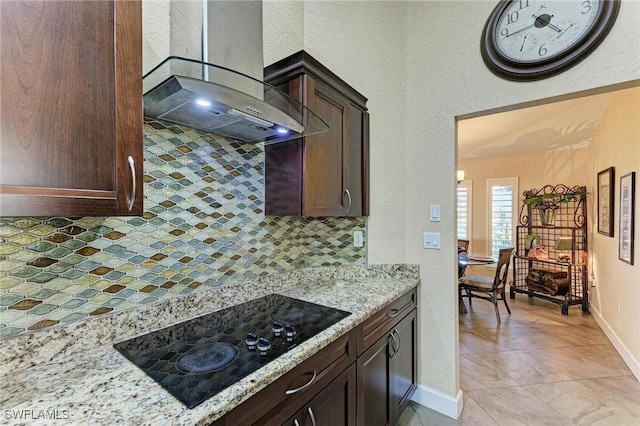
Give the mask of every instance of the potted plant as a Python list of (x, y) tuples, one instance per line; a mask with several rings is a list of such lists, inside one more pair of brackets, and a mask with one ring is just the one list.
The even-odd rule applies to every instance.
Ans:
[(554, 186), (548, 185), (539, 190), (535, 188), (523, 191), (523, 204), (531, 206), (537, 210), (539, 214), (541, 222), (543, 226), (553, 226), (556, 214), (560, 204), (565, 204), (574, 201), (580, 200), (586, 193), (586, 188), (578, 186), (571, 188), (561, 185)]

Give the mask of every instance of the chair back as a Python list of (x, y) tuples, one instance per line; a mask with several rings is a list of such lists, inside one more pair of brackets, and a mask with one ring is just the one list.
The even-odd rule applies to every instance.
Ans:
[(461, 278), (464, 274), (466, 270), (468, 261), (468, 253), (465, 251), (459, 251), (458, 254), (458, 278)]
[(499, 253), (494, 281), (494, 288), (500, 290), (505, 287), (508, 274), (509, 265), (513, 251), (514, 251), (514, 246), (509, 248), (501, 249)]
[(464, 251), (468, 251), (469, 244), (469, 240), (458, 239), (457, 241), (458, 247), (458, 251), (460, 252), (462, 248)]

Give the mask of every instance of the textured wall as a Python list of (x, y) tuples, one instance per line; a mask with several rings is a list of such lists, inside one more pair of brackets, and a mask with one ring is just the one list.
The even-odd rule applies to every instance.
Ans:
[[(620, 15), (609, 35), (593, 53), (578, 65), (557, 76), (534, 82), (512, 82), (495, 77), (482, 62), (479, 46), (483, 25), (497, 2), (491, 1), (441, 1), (409, 2), (408, 25), (408, 83), (411, 88), (407, 101), (408, 140), (412, 147), (406, 163), (406, 169), (412, 171), (406, 186), (407, 195), (406, 216), (407, 232), (405, 236), (407, 262), (420, 264), (422, 277), (421, 310), (421, 359), (429, 359), (429, 368), (419, 368), (420, 382), (449, 395), (455, 395), (458, 390), (455, 378), (457, 370), (457, 321), (454, 216), (456, 153), (455, 117), (461, 115), (640, 78), (640, 2), (622, 0)], [(428, 231), (442, 232), (442, 250), (423, 250), (416, 231), (426, 227)], [(443, 222), (425, 224), (429, 204), (442, 204)], [(380, 242), (370, 239), (369, 243), (374, 246)]]
[[(456, 396), (459, 389), (458, 372), (456, 274), (454, 208), (456, 157), (455, 116), (629, 80), (640, 77), (640, 5), (637, 1), (623, 0), (621, 13), (609, 36), (595, 52), (576, 67), (559, 76), (537, 82), (523, 83), (509, 82), (495, 77), (482, 63), (479, 46), (482, 28), (496, 0), (478, 1), (434, 1), (304, 2), (304, 20), (281, 23), (272, 15), (265, 14), (264, 28), (277, 28), (305, 34), (304, 48), (368, 97), (371, 114), (371, 215), (368, 219), (369, 262), (374, 263), (392, 261), (415, 263), (420, 265), (422, 283), (419, 302), (419, 382), (449, 397)], [(295, 51), (295, 47), (283, 46), (276, 42), (277, 31), (265, 31), (265, 53), (272, 62)], [(424, 231), (442, 232), (442, 250), (423, 250), (421, 236)], [(430, 204), (441, 204), (443, 217), (442, 223), (429, 223), (427, 214)], [(297, 1), (277, 2), (279, 7), (300, 8)], [(269, 50), (270, 45), (279, 46), (280, 52)]]
[(38, 329), (130, 308), (220, 285), (229, 280), (239, 280), (303, 267), (365, 263), (364, 248), (352, 248), (352, 230), (364, 228), (364, 218), (323, 218), (265, 217), (263, 212), (264, 196), (263, 150), (261, 146), (233, 143), (185, 128), (151, 121), (145, 124), (144, 149), (145, 153), (144, 176), (145, 187), (144, 216), (129, 218), (0, 218), (0, 337), (11, 336), (29, 330)]
[[(615, 94), (594, 138), (591, 149), (593, 158), (589, 183), (593, 191), (590, 207), (591, 269), (594, 277), (597, 281), (597, 286), (591, 290), (592, 311), (604, 330), (611, 336), (621, 354), (638, 377), (640, 373), (640, 333), (637, 328), (640, 321), (640, 192), (640, 99), (640, 88), (623, 90)], [(635, 218), (635, 236), (634, 265), (630, 265), (619, 260), (620, 214), (620, 177), (632, 171), (636, 171)], [(597, 233), (597, 173), (611, 166), (615, 167), (614, 192), (614, 238)]]

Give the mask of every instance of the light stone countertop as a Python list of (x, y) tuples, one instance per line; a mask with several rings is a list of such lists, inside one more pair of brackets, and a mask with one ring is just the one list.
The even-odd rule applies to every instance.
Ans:
[[(283, 276), (273, 292), (319, 304), (349, 311), (351, 315), (282, 355), (275, 360), (215, 395), (193, 409), (188, 409), (143, 372), (114, 349), (112, 344), (149, 331), (134, 327), (127, 333), (98, 332), (94, 329), (105, 325), (104, 321), (93, 321), (68, 330), (54, 330), (4, 342), (0, 347), (0, 360), (3, 370), (0, 379), (0, 424), (95, 425), (205, 425), (220, 417), (317, 352), (398, 297), (420, 284), (418, 270), (415, 265), (376, 265), (366, 267), (312, 268), (294, 273), (294, 278)], [(108, 319), (108, 325), (133, 323), (141, 315), (136, 309), (134, 313), (121, 313), (126, 319)], [(234, 304), (262, 296), (258, 294), (231, 297), (228, 288), (220, 294), (234, 300)], [(35, 351), (21, 353), (19, 349), (28, 347), (27, 342), (40, 343), (46, 356)], [(102, 336), (82, 339), (79, 333), (88, 334), (86, 330), (92, 330)], [(193, 317), (184, 312), (172, 312), (183, 321)], [(202, 292), (199, 297), (211, 298), (211, 293)], [(162, 307), (144, 307), (148, 309), (167, 309)], [(80, 341), (85, 346), (78, 349)], [(107, 343), (103, 340), (115, 337)], [(46, 339), (58, 339), (51, 343)], [(17, 419), (22, 414), (23, 420)]]

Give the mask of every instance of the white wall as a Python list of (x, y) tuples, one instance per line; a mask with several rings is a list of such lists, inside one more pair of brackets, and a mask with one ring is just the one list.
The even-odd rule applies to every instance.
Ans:
[[(593, 189), (591, 211), (591, 269), (597, 282), (596, 288), (591, 289), (592, 311), (596, 319), (637, 377), (640, 377), (640, 332), (638, 328), (640, 321), (640, 190), (640, 99), (640, 88), (623, 90), (615, 94), (593, 140), (591, 176), (590, 184)], [(619, 208), (620, 195), (619, 191), (620, 177), (632, 171), (636, 171), (635, 230), (635, 239), (634, 266), (618, 260), (619, 251), (618, 246), (620, 233)], [(614, 234), (613, 238), (597, 233), (597, 172), (613, 166), (615, 169), (614, 192)]]
[[(369, 99), (367, 104), (371, 118), (370, 126), (371, 202), (372, 213), (368, 221), (367, 240), (376, 244), (368, 244), (368, 263), (384, 263), (405, 262), (403, 238), (404, 231), (405, 177), (404, 167), (406, 143), (405, 128), (406, 91), (405, 64), (406, 52), (405, 5), (401, 2), (382, 2), (264, 1), (263, 8), (265, 60), (266, 66), (303, 48), (309, 53)], [(292, 35), (304, 34), (304, 46)], [(301, 9), (304, 13), (303, 22), (299, 21)]]
[[(482, 62), (479, 50), (479, 41), (484, 21), (495, 5), (496, 1), (444, 2), (412, 2), (409, 7), (408, 20), (409, 40), (408, 89), (408, 141), (414, 148), (407, 158), (406, 166), (413, 176), (407, 183), (407, 208), (406, 227), (407, 260), (421, 264), (423, 287), (421, 301), (421, 358), (430, 362), (421, 365), (420, 382), (454, 397), (457, 390), (457, 351), (455, 340), (457, 333), (455, 285), (453, 206), (455, 186), (455, 148), (454, 116), (639, 78), (640, 74), (640, 2), (622, 1), (622, 10), (616, 24), (607, 38), (595, 52), (571, 70), (557, 76), (537, 82), (518, 83), (499, 79), (489, 72)], [(417, 230), (425, 227), (425, 213), (430, 203), (443, 204), (443, 211), (451, 211), (451, 219), (429, 229), (443, 231), (443, 251), (421, 251)]]
[(143, 73), (145, 74), (167, 57), (170, 55), (170, 2), (167, 0), (143, 0), (142, 4), (143, 24)]

